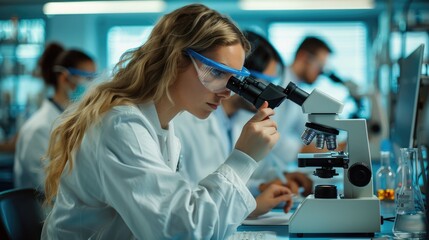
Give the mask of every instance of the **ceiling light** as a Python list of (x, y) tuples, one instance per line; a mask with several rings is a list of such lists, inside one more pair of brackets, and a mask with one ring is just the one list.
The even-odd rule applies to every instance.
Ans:
[(83, 1), (81, 2), (50, 2), (45, 4), (43, 8), (44, 14), (49, 15), (77, 14), (102, 14), (125, 13), (132, 13), (155, 12), (160, 12), (164, 11), (165, 7), (165, 1)]
[(268, 0), (264, 1), (260, 0), (240, 0), (239, 5), (242, 10), (328, 10), (351, 9), (374, 9), (374, 0)]

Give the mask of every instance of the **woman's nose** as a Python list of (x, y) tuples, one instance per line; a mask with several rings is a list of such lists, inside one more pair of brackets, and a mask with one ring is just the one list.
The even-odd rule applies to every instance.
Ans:
[(231, 92), (229, 89), (225, 88), (225, 90), (221, 92), (217, 93), (218, 96), (224, 98), (226, 98), (230, 96)]

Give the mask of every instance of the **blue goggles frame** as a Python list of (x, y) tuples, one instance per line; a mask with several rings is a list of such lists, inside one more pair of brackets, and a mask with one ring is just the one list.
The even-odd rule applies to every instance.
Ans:
[(86, 78), (94, 78), (98, 75), (97, 74), (96, 72), (89, 72), (73, 68), (66, 68), (72, 76), (73, 75), (74, 75)]
[(250, 72), (244, 67), (240, 70), (235, 69), (205, 57), (202, 55), (196, 52), (191, 49), (187, 49), (186, 52), (192, 57), (198, 60), (204, 64), (222, 71), (230, 73), (239, 76), (245, 77), (250, 76)]
[(251, 76), (255, 77), (256, 78), (264, 80), (270, 82), (268, 83), (279, 84), (280, 82), (280, 77), (276, 76), (272, 76), (264, 74), (260, 72), (252, 70), (249, 70)]
[(66, 68), (62, 66), (57, 65), (53, 68), (55, 72), (61, 72), (66, 71), (70, 74), (76, 76), (90, 79), (95, 78), (98, 74), (95, 72), (90, 72), (77, 69), (73, 68)]

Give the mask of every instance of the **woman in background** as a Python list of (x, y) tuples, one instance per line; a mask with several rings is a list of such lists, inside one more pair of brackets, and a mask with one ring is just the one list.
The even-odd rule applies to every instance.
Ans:
[(40, 159), (46, 155), (47, 150), (53, 123), (68, 105), (72, 101), (77, 100), (84, 91), (86, 85), (91, 77), (93, 77), (96, 67), (93, 59), (81, 51), (77, 50), (66, 50), (60, 45), (56, 43), (50, 43), (46, 48), (38, 62), (38, 69), (46, 85), (53, 87), (55, 91), (53, 96), (44, 100), (40, 109), (33, 114), (24, 124), (20, 130), (18, 136), (16, 146), (14, 166), (14, 185), (18, 188), (35, 188), (44, 192), (43, 185), (45, 180), (44, 165)]

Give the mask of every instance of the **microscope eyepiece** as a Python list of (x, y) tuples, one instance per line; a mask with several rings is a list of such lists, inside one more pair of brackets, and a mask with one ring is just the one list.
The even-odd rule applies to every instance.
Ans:
[(232, 76), (229, 80), (226, 86), (229, 89), (242, 97), (251, 103), (257, 108), (258, 108), (262, 105), (264, 101), (268, 102), (270, 108), (274, 108), (280, 105), (286, 97), (284, 93), (282, 88), (273, 84), (258, 80), (251, 77), (247, 77), (242, 80), (240, 80)]
[(239, 94), (240, 96), (239, 92), (242, 90), (240, 90), (243, 86), (242, 82), (238, 79), (232, 76), (231, 76), (227, 83), (226, 87), (233, 92)]
[(281, 104), (285, 98), (287, 98), (301, 106), (307, 98), (309, 94), (295, 85), (291, 81), (285, 89), (280, 86), (269, 83), (250, 77), (240, 80), (232, 76), (229, 80), (226, 87), (232, 91), (236, 93), (251, 103), (257, 108), (258, 108), (262, 105), (264, 101), (268, 102), (270, 108), (274, 108), (273, 109)]
[(298, 87), (292, 82), (290, 82), (287, 86), (284, 92), (287, 96), (287, 98), (299, 105), (301, 106), (305, 100), (306, 100), (309, 95), (308, 93)]
[(227, 83), (227, 88), (236, 93), (254, 105), (258, 108), (264, 102), (260, 103), (259, 104), (258, 99), (259, 97), (266, 87), (267, 87), (265, 83), (256, 80), (250, 77), (245, 78), (244, 80), (240, 80), (232, 76)]

